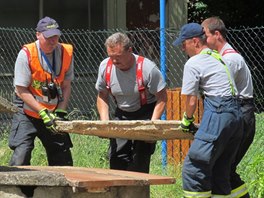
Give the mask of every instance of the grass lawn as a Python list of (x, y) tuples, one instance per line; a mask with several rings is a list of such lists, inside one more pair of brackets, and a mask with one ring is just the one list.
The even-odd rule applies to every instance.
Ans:
[[(243, 159), (238, 168), (242, 177), (247, 183), (251, 197), (258, 198), (264, 198), (264, 124), (263, 122), (264, 114), (257, 114), (257, 129), (254, 141), (246, 155)], [(83, 135), (71, 134), (72, 139), (74, 146), (72, 150), (74, 161), (74, 166), (85, 167), (104, 168), (108, 168), (107, 150), (108, 148), (108, 139), (104, 139), (96, 137)], [(169, 185), (161, 185), (151, 186), (151, 198), (178, 198), (182, 197), (181, 180), (181, 164), (168, 164), (166, 168), (162, 166), (161, 141), (158, 140), (156, 150), (152, 157), (150, 172), (152, 174), (171, 176), (175, 178), (177, 183)], [(33, 156), (31, 161), (32, 165), (47, 165), (46, 156), (45, 152), (39, 140), (36, 138), (35, 148), (33, 151)], [(7, 133), (1, 137), (0, 146), (0, 165), (7, 165), (12, 152), (8, 147)]]

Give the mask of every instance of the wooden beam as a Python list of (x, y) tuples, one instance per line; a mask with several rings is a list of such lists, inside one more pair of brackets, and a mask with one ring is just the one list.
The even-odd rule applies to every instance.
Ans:
[(77, 187), (100, 187), (121, 186), (137, 186), (156, 185), (171, 184), (175, 183), (175, 179), (171, 177), (135, 172), (119, 170), (115, 170), (96, 168), (73, 167), (65, 166), (19, 166), (14, 167), (21, 170), (30, 171), (40, 171), (40, 176), (42, 172), (47, 173), (58, 173), (64, 175), (68, 181), (70, 186)]
[[(79, 120), (73, 121), (56, 121), (57, 128), (60, 132), (71, 133), (96, 136), (107, 138), (119, 138), (135, 140), (155, 141), (159, 140), (188, 139), (193, 139), (193, 134), (183, 132), (179, 127), (180, 125), (180, 121), (170, 120), (166, 120), (147, 121), (143, 120), (123, 121), (113, 121), (115, 120), (107, 121), (101, 121)], [(0, 96), (0, 113), (14, 113), (18, 111), (18, 108), (12, 103), (6, 99)]]
[(14, 113), (18, 111), (18, 108), (11, 102), (4, 98), (0, 96), (0, 113)]
[(78, 120), (73, 121), (56, 121), (57, 127), (56, 127), (60, 132), (71, 133), (96, 136), (107, 138), (119, 138), (135, 140), (154, 141), (160, 140), (175, 139), (193, 139), (193, 135), (189, 133), (183, 132), (180, 128), (180, 121), (166, 120), (147, 121), (143, 120), (123, 121), (113, 121), (115, 120), (107, 121), (100, 121)]

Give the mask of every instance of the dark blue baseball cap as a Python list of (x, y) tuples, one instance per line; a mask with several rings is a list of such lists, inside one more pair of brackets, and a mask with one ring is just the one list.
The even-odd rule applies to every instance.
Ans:
[(176, 46), (180, 44), (184, 41), (191, 38), (196, 37), (202, 36), (204, 33), (203, 28), (200, 24), (196, 23), (189, 23), (182, 26), (179, 36), (173, 43), (174, 46)]
[(48, 38), (56, 35), (60, 36), (61, 35), (61, 31), (59, 30), (59, 26), (57, 22), (53, 19), (49, 17), (45, 16), (47, 17), (45, 17), (40, 20), (39, 21), (37, 25), (36, 30), (37, 32), (41, 32), (44, 36), (46, 38)]

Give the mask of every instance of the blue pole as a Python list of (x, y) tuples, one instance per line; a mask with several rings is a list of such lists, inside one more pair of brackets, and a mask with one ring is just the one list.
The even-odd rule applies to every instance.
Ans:
[[(160, 0), (160, 56), (161, 72), (165, 82), (166, 80), (166, 45), (165, 28), (166, 17), (165, 8), (165, 4), (166, 4), (165, 0)], [(167, 144), (166, 140), (162, 140), (162, 165), (164, 170), (166, 170), (167, 162)], [(166, 120), (166, 113), (164, 112), (161, 118), (162, 120)]]

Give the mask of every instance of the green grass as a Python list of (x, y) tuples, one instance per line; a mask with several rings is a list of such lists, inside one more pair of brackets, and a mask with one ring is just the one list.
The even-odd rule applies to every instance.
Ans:
[(260, 114), (256, 114), (256, 133), (254, 139), (254, 140), (248, 151), (241, 162), (238, 167), (238, 170), (242, 178), (247, 182), (248, 188), (250, 192), (251, 197), (256, 198), (263, 198), (264, 196), (264, 142), (264, 113)]
[[(239, 172), (244, 180), (247, 184), (250, 192), (251, 197), (258, 198), (264, 197), (264, 146), (263, 148), (264, 140), (264, 124), (263, 122), (264, 114), (257, 115), (257, 129), (254, 141), (246, 155), (243, 159), (238, 168)], [(108, 143), (108, 139), (104, 139), (92, 136), (79, 135), (75, 134), (71, 134), (74, 147), (73, 147), (72, 151), (74, 162), (74, 166), (97, 168), (109, 168), (107, 156)], [(161, 144), (160, 140), (157, 144), (156, 150), (152, 157), (150, 171), (151, 174), (153, 174), (176, 177), (176, 183), (169, 185), (159, 185), (151, 186), (151, 198), (178, 198), (182, 197), (181, 180), (181, 164), (168, 164), (165, 171), (162, 165), (161, 148)], [(38, 139), (36, 139), (35, 148), (33, 152), (31, 161), (32, 165), (47, 165), (46, 155), (43, 147)], [(7, 165), (12, 152), (8, 147), (8, 137), (7, 133), (1, 137), (0, 146), (0, 165)]]

